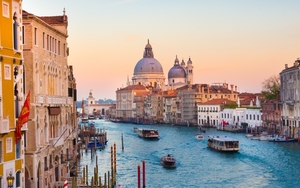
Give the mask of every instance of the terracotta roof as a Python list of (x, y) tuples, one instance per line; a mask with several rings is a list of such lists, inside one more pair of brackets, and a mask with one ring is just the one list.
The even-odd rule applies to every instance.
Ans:
[[(54, 24), (58, 24), (67, 23), (68, 18), (67, 15), (63, 15), (59, 16), (36, 16), (36, 17), (49, 24), (50, 25)], [(24, 10), (22, 12), (22, 16), (35, 15)]]
[(199, 105), (213, 105), (228, 104), (235, 104), (233, 103), (237, 104), (235, 103), (237, 102), (226, 99), (213, 99), (206, 102), (202, 103), (199, 103)]
[(141, 85), (130, 85), (124, 88), (120, 88), (119, 90), (146, 90), (145, 86)]
[[(64, 16), (48, 16), (46, 17), (39, 17), (40, 19), (47, 23), (51, 25), (52, 24), (60, 24), (64, 23)], [(67, 21), (67, 16), (65, 16), (66, 18)]]

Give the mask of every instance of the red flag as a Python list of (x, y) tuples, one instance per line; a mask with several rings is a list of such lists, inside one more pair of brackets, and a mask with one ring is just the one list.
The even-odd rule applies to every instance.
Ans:
[(16, 144), (20, 138), (21, 140), (21, 129), (23, 125), (24, 124), (28, 122), (29, 115), (30, 109), (30, 91), (29, 91), (23, 106), (19, 116), (15, 130)]

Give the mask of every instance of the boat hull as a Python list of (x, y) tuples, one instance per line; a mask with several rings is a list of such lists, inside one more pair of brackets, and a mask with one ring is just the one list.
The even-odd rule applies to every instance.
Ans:
[(173, 157), (168, 157), (170, 158), (169, 160), (167, 156), (165, 156), (161, 158), (161, 164), (166, 168), (176, 168), (176, 163), (175, 165), (176, 161)]

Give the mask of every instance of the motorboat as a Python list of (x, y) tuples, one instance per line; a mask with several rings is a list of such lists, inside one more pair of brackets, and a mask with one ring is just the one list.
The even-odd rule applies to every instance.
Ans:
[(133, 131), (136, 132), (138, 132), (138, 128), (137, 127), (133, 127)]
[(164, 167), (169, 168), (175, 168), (176, 166), (176, 159), (172, 156), (169, 154), (166, 156), (161, 157), (161, 163)]
[(197, 140), (204, 140), (204, 136), (202, 134), (198, 134), (195, 136)]
[(226, 136), (209, 136), (208, 139), (207, 145), (211, 148), (218, 151), (227, 152), (235, 152), (239, 151), (239, 140)]
[(138, 129), (138, 136), (142, 138), (149, 139), (159, 139), (159, 135), (158, 130), (154, 129)]
[(286, 136), (280, 136), (276, 138), (275, 137), (274, 142), (295, 142), (296, 140), (292, 138), (290, 138)]
[(248, 138), (252, 138), (253, 136), (253, 134), (246, 134), (245, 136)]

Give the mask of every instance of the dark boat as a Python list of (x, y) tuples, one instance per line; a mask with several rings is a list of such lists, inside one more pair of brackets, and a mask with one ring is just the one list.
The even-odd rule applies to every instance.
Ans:
[(169, 168), (174, 168), (176, 167), (175, 162), (176, 164), (176, 159), (172, 156), (169, 154), (167, 156), (163, 156), (161, 159), (161, 163), (164, 167)]

